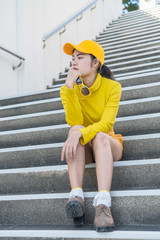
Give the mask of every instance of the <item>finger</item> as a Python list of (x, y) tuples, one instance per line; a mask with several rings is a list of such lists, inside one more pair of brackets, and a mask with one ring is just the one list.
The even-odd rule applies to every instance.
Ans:
[(67, 163), (69, 160), (69, 149), (68, 148), (70, 147), (66, 146), (65, 153)]
[(76, 156), (76, 150), (77, 146), (74, 145), (73, 150), (73, 158), (77, 157)]
[(65, 145), (64, 145), (61, 152), (61, 161), (64, 161), (65, 149)]

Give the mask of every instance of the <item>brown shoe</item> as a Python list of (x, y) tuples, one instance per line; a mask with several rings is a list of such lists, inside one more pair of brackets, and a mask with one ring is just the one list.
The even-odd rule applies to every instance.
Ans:
[(75, 197), (72, 198), (68, 200), (67, 204), (65, 210), (66, 208), (66, 211), (68, 218), (73, 218), (74, 224), (77, 227), (81, 227), (85, 222), (85, 207), (83, 199), (80, 197), (75, 196)]
[(94, 224), (96, 228), (96, 231), (99, 232), (113, 231), (114, 227), (114, 222), (111, 212), (110, 208), (102, 204), (98, 205), (95, 209), (95, 215)]

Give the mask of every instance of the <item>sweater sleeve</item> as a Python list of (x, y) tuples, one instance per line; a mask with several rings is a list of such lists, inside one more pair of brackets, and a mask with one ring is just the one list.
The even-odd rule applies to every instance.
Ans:
[(65, 85), (61, 87), (60, 91), (60, 95), (64, 109), (66, 116), (66, 121), (70, 126), (79, 125), (83, 125), (83, 115), (81, 110), (81, 106), (79, 102), (78, 97), (74, 88), (72, 89), (67, 88)]
[(83, 138), (80, 139), (81, 144), (84, 145), (86, 144), (95, 137), (98, 132), (102, 132), (106, 133), (112, 130), (116, 117), (118, 111), (121, 94), (122, 91), (121, 86), (119, 83), (115, 84), (110, 94), (109, 98), (107, 102), (103, 113), (101, 117), (100, 121), (88, 126), (89, 127), (82, 128), (78, 130), (82, 132)]

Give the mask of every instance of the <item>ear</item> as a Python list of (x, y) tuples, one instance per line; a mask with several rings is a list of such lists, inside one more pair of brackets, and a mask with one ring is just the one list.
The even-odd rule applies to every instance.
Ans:
[(99, 65), (99, 61), (96, 57), (94, 60), (93, 66), (96, 68), (98, 68)]

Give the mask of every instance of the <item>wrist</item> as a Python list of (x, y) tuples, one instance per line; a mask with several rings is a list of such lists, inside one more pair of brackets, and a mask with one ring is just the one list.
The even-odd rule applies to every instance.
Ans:
[(65, 83), (65, 86), (70, 89), (73, 89), (73, 84), (71, 84)]
[(83, 136), (80, 130), (77, 130), (78, 134), (79, 134), (79, 138), (82, 138)]

